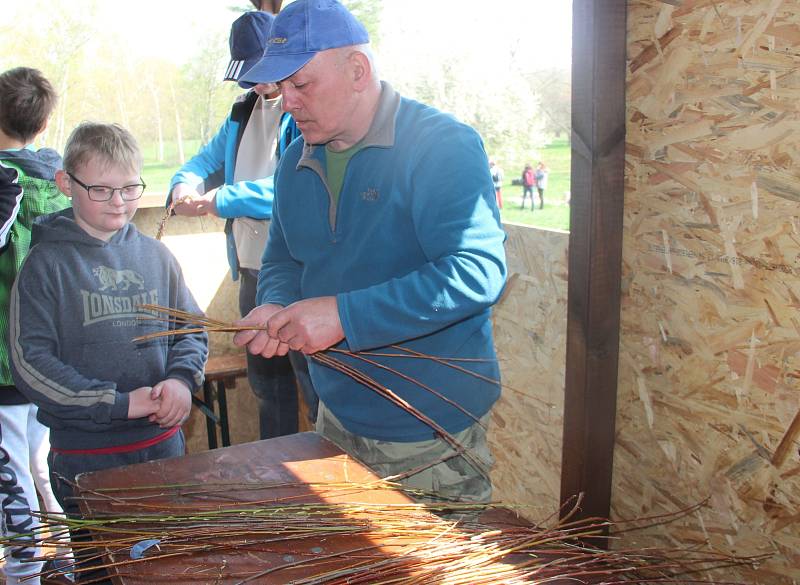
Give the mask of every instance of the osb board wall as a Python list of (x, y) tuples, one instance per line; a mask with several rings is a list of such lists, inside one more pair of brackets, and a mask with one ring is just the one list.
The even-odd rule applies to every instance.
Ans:
[(800, 407), (800, 228), (797, 217), (800, 198), (800, 2), (793, 0), (629, 0), (625, 225), (619, 392), (612, 511), (620, 519), (678, 511), (709, 497), (707, 506), (683, 520), (648, 530), (644, 538), (686, 546), (706, 543), (740, 555), (774, 553), (774, 558), (758, 567), (716, 571), (714, 578), (775, 585), (800, 581), (800, 461), (797, 437), (786, 433)]
[(506, 247), (509, 277), (505, 293), (494, 310), (494, 331), (503, 384), (501, 399), (493, 411), (489, 437), (496, 462), (492, 477), (496, 498), (505, 502), (524, 505), (523, 515), (532, 520), (541, 520), (551, 515), (558, 507), (561, 461), (565, 355), (568, 234), (511, 224), (503, 224), (508, 236)]
[[(196, 218), (173, 216), (166, 223), (162, 240), (179, 261), (187, 283), (202, 310), (212, 317), (230, 322), (238, 319), (238, 284), (232, 281), (227, 264), (225, 248), (224, 221), (214, 217), (207, 216)], [(235, 387), (226, 391), (232, 444), (254, 441), (259, 438), (256, 400), (245, 378), (239, 378)], [(191, 417), (184, 427), (189, 453), (208, 449), (205, 417), (198, 409), (193, 408)], [(138, 210), (134, 222), (139, 230), (150, 236), (155, 236), (164, 213), (164, 208), (143, 208)], [(240, 351), (232, 344), (232, 335), (215, 333), (210, 336), (210, 352), (215, 355)]]

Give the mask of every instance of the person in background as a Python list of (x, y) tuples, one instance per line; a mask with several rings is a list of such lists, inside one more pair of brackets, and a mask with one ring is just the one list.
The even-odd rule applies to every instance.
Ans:
[(279, 10), (283, 0), (251, 0), (251, 4), (253, 5), (255, 9), (271, 13), (272, 14), (276, 14)]
[(490, 161), (489, 165), (492, 179), (495, 190), (497, 204), (499, 209), (502, 209), (502, 186), (504, 177), (502, 168), (493, 161)]
[[(61, 166), (61, 156), (50, 148), (33, 149), (32, 144), (44, 130), (58, 99), (50, 82), (37, 69), (18, 67), (0, 74), (0, 189), (4, 195), (0, 199), (0, 321), (0, 460), (4, 461), (0, 486), (4, 535), (27, 534), (40, 523), (33, 513), (39, 511), (38, 492), (46, 511), (52, 514), (62, 513), (62, 509), (55, 497), (50, 480), (47, 458), (50, 446), (48, 429), (37, 418), (37, 408), (15, 385), (11, 374), (8, 335), (10, 291), (18, 272), (29, 251), (32, 225), (37, 217), (69, 207), (69, 200), (60, 193), (55, 183), (55, 174)], [(34, 559), (39, 556), (35, 547), (21, 547), (6, 551), (3, 569), (7, 585), (14, 585), (43, 569), (43, 563)], [(28, 578), (25, 583), (39, 583), (40, 579)]]
[[(280, 82), (284, 110), (292, 114), (304, 136), (288, 148), (277, 171), (273, 219), (259, 282), (258, 306), (238, 323), (268, 328), (238, 332), (233, 342), (266, 357), (298, 350), (311, 357), (310, 372), (320, 398), (316, 431), (380, 474), (432, 495), (482, 503), (491, 498), (491, 457), (485, 435), (489, 412), (500, 394), (499, 371), (492, 338), (491, 307), (500, 296), (506, 277), (504, 237), (483, 143), (476, 130), (431, 107), (406, 98), (379, 79), (365, 27), (337, 0), (298, 0), (286, 6), (275, 19), (264, 57), (243, 78), (254, 83)], [(392, 390), (432, 425), (349, 376), (315, 361), (324, 353), (343, 362)], [(441, 433), (450, 435), (467, 452), (455, 451)], [(346, 352), (362, 352), (366, 361)]]
[[(273, 205), (274, 187), (273, 174), (280, 158), (290, 143), (299, 133), (291, 116), (282, 112), (280, 92), (274, 83), (254, 84), (240, 83), (241, 76), (261, 58), (266, 47), (266, 40), (274, 17), (267, 12), (246, 12), (232, 24), (230, 36), (231, 60), (224, 79), (252, 89), (238, 98), (217, 134), (195, 156), (179, 169), (171, 180), (170, 197), (176, 214), (190, 216), (210, 214), (225, 218), (229, 262), (233, 279), (240, 280), (239, 305), (242, 317), (254, 308), (261, 258), (266, 244)], [(312, 422), (316, 417), (317, 398), (311, 385), (305, 358), (297, 353), (292, 361), (286, 356), (263, 357), (247, 354), (248, 381), (258, 401), (260, 438), (265, 439), (298, 432), (298, 400), (293, 363), (296, 368)]]
[(523, 197), (522, 195), (521, 209), (524, 209), (526, 198), (530, 194), (531, 206), (532, 211), (534, 209), (535, 205), (533, 190), (536, 183), (535, 178), (535, 174), (531, 165), (526, 163), (522, 175)]
[(536, 185), (539, 196), (540, 203), (539, 208), (542, 209), (544, 204), (544, 193), (547, 186), (547, 182), (549, 171), (543, 162), (540, 161), (537, 166), (534, 176), (535, 176)]
[[(61, 191), (72, 200), (72, 207), (41, 218), (33, 225), (31, 250), (11, 290), (9, 334), (13, 380), (21, 393), (38, 407), (38, 419), (50, 429), (50, 472), (55, 495), (67, 515), (79, 515), (78, 504), (72, 497), (72, 483), (78, 474), (185, 454), (181, 425), (189, 416), (192, 392), (201, 386), (207, 354), (207, 334), (195, 333), (135, 342), (135, 337), (164, 330), (162, 324), (137, 306), (148, 302), (195, 313), (200, 310), (186, 286), (178, 262), (162, 243), (141, 234), (131, 222), (145, 187), (141, 179), (142, 156), (133, 136), (121, 126), (84, 122), (72, 131), (65, 148), (63, 169), (56, 172), (55, 181)], [(73, 541), (87, 537), (73, 533)]]

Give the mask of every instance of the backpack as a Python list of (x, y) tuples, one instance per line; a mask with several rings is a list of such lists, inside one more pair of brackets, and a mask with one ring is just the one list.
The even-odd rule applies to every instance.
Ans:
[(525, 186), (533, 186), (535, 182), (534, 174), (532, 169), (527, 169), (523, 175), (523, 181)]

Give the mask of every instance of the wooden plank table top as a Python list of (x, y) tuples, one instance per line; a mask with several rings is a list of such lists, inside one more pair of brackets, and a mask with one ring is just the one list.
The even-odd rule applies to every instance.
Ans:
[[(191, 496), (168, 489), (131, 502), (131, 496), (141, 496), (143, 487), (181, 484), (209, 486), (230, 486), (210, 506), (216, 507), (221, 500), (228, 503), (243, 502), (273, 505), (278, 502), (301, 503), (366, 503), (387, 505), (407, 504), (412, 501), (403, 493), (388, 489), (365, 489), (358, 487), (378, 479), (373, 473), (316, 433), (302, 433), (294, 435), (228, 447), (172, 459), (157, 461), (78, 476), (77, 481), (83, 512), (90, 516), (106, 514), (120, 515), (148, 510), (148, 506), (166, 504), (177, 510), (209, 509), (209, 502)], [(155, 559), (111, 569), (114, 582), (119, 585), (136, 585), (150, 583), (196, 584), (201, 583), (232, 584), (264, 569), (275, 568), (274, 572), (259, 577), (252, 583), (285, 583), (352, 563), (352, 558), (335, 557), (343, 551), (363, 550), (366, 556), (381, 548), (385, 554), (384, 544), (355, 533), (332, 537), (306, 537), (293, 540), (279, 539), (268, 544), (236, 546), (223, 551)], [(130, 557), (131, 548), (116, 551), (105, 549), (111, 562)], [(347, 489), (329, 487), (344, 480), (358, 485)], [(313, 566), (306, 563), (310, 559), (325, 559)], [(266, 484), (272, 487), (261, 489), (251, 487)]]

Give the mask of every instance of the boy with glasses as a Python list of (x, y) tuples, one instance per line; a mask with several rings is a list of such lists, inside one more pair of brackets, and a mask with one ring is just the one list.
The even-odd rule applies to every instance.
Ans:
[(33, 247), (12, 290), (10, 334), (13, 372), (17, 387), (39, 407), (39, 418), (51, 431), (50, 467), (56, 495), (68, 514), (79, 513), (70, 484), (78, 474), (185, 454), (181, 425), (189, 416), (192, 392), (201, 385), (207, 353), (207, 335), (200, 333), (133, 342), (133, 338), (162, 329), (139, 305), (158, 304), (195, 313), (201, 312), (184, 281), (179, 264), (163, 244), (139, 232), (131, 222), (145, 187), (140, 177), (142, 157), (133, 135), (118, 125), (83, 123), (72, 132), (65, 147), (64, 170), (56, 172), (57, 187), (72, 200), (72, 208), (43, 218), (33, 226)]
[[(37, 490), (47, 512), (56, 514), (62, 511), (53, 493), (47, 463), (49, 447), (48, 429), (37, 420), (37, 407), (15, 387), (11, 374), (8, 342), (9, 296), (13, 282), (29, 250), (32, 224), (37, 217), (67, 208), (70, 201), (59, 192), (54, 180), (56, 171), (61, 168), (61, 156), (50, 148), (34, 149), (32, 145), (37, 137), (45, 131), (49, 117), (56, 106), (57, 96), (50, 82), (37, 69), (18, 67), (0, 73), (0, 188), (4, 189), (0, 209), (0, 475), (4, 479), (0, 483), (4, 536), (28, 533), (40, 523), (33, 513), (39, 509)], [(8, 585), (13, 585), (42, 569), (42, 562), (31, 560), (38, 555), (35, 547), (22, 547), (6, 550), (3, 571)], [(29, 579), (24, 582), (37, 585), (41, 580)]]

